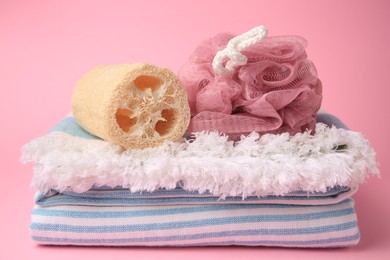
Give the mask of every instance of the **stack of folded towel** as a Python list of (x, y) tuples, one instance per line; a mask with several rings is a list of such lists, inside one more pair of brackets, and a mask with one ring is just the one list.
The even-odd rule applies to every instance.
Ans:
[[(211, 72), (213, 65), (208, 55), (214, 56), (236, 38), (229, 36), (222, 46), (212, 43), (216, 51), (212, 53), (204, 46), (197, 50), (205, 53), (204, 60), (194, 58), (185, 65), (179, 74), (188, 94), (189, 105), (183, 105), (182, 99), (172, 98), (169, 84), (178, 83), (150, 70), (146, 77), (134, 75), (136, 88), (128, 85), (124, 95), (134, 101), (137, 95), (143, 96), (136, 106), (119, 100), (117, 93), (101, 102), (103, 116), (93, 123), (95, 106), (82, 115), (82, 99), (76, 100), (78, 112), (65, 118), (46, 135), (31, 141), (23, 147), (22, 162), (34, 162), (33, 186), (37, 190), (30, 228), (33, 240), (41, 244), (109, 246), (205, 246), (228, 245), (298, 247), (340, 247), (356, 245), (360, 237), (352, 196), (370, 173), (378, 174), (374, 150), (360, 133), (351, 131), (333, 115), (318, 111), (321, 100), (321, 86), (311, 62), (307, 60), (301, 38), (273, 39), (265, 41), (263, 37), (246, 50), (247, 63), (237, 62), (237, 55), (229, 57), (237, 63), (231, 64), (225, 60)], [(264, 83), (261, 88), (244, 79), (245, 67), (261, 66), (261, 60), (272, 60), (265, 53), (282, 53), (284, 64), (273, 62), (264, 66), (262, 81), (283, 81), (281, 85)], [(98, 73), (129, 79), (126, 66), (120, 74), (112, 67)], [(198, 77), (189, 77), (187, 73), (195, 60), (203, 72), (193, 70)], [(144, 103), (158, 108), (149, 110), (147, 123), (142, 110), (137, 110), (137, 106), (146, 109)], [(118, 93), (124, 84), (116, 78), (113, 92)], [(258, 53), (254, 47), (262, 49), (262, 54), (252, 60), (249, 52)], [(299, 54), (294, 54), (288, 46), (298, 46)], [(152, 138), (151, 145), (136, 145), (137, 138), (145, 144)], [(187, 120), (185, 109), (191, 110), (191, 121)], [(98, 81), (82, 78), (83, 85), (89, 80), (96, 85)], [(185, 138), (177, 139), (177, 131), (181, 132)], [(148, 128), (147, 124), (152, 124), (155, 133)], [(156, 83), (160, 77), (165, 81)]]

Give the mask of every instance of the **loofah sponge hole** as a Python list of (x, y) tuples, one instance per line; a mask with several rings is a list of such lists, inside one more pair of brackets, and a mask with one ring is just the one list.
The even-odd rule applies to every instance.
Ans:
[(158, 121), (155, 126), (155, 130), (162, 136), (170, 132), (171, 132), (172, 127), (174, 126), (175, 120), (177, 116), (176, 110), (172, 109), (163, 109), (161, 112), (161, 117), (164, 119)]
[(132, 117), (133, 114), (132, 111), (131, 111), (127, 109), (118, 109), (116, 113), (116, 120), (118, 125), (124, 132), (128, 132), (132, 126), (134, 126), (137, 122), (138, 121), (136, 117)]
[(162, 80), (156, 77), (151, 76), (147, 75), (140, 75), (142, 76), (138, 76), (134, 81), (135, 86), (139, 89), (139, 90), (144, 91), (148, 88), (150, 88), (152, 91), (153, 92), (157, 90), (162, 83)]

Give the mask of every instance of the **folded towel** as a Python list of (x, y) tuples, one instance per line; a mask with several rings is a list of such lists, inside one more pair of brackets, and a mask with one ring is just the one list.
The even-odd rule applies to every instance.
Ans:
[(264, 204), (317, 205), (332, 204), (337, 203), (353, 195), (358, 190), (345, 187), (336, 186), (325, 192), (311, 192), (299, 191), (291, 192), (284, 196), (269, 195), (260, 197), (258, 196), (249, 196), (244, 199), (238, 196), (229, 196), (222, 199), (208, 192), (202, 193), (188, 191), (179, 187), (171, 190), (160, 189), (152, 192), (132, 192), (128, 189), (120, 187), (111, 188), (109, 187), (94, 187), (87, 191), (82, 193), (78, 193), (71, 190), (59, 191), (53, 189), (45, 193), (36, 193), (35, 204), (42, 206), (52, 206), (64, 204), (71, 205), (115, 206), (132, 206), (155, 205), (184, 205), (188, 204), (195, 205), (222, 204)]
[[(196, 134), (195, 139), (179, 142), (166, 142), (160, 147), (138, 150), (134, 149), (126, 150), (90, 135), (81, 129), (72, 117), (68, 117), (53, 129), (53, 132), (30, 142), (24, 146), (22, 160), (35, 162), (33, 184), (38, 191), (45, 192), (51, 189), (62, 191), (70, 188), (77, 192), (84, 192), (95, 186), (123, 187), (128, 188), (133, 192), (142, 191), (154, 191), (160, 189), (175, 189), (178, 183), (186, 190), (202, 193), (207, 191), (214, 195), (223, 197), (230, 196), (243, 196), (283, 195), (299, 190), (310, 192), (325, 192), (330, 188), (337, 186), (344, 186), (355, 188), (364, 181), (369, 172), (378, 173), (375, 152), (364, 137), (359, 133), (318, 123), (315, 136), (306, 132), (291, 136), (287, 133), (278, 135), (272, 134), (259, 136), (256, 132), (235, 143), (214, 132)], [(332, 116), (324, 113), (320, 118), (331, 122)]]
[(302, 247), (338, 247), (351, 246), (358, 243), (360, 237), (352, 199), (346, 199), (336, 204), (318, 206), (245, 204), (178, 205), (118, 206), (90, 206), (91, 201), (87, 198), (79, 197), (80, 203), (75, 206), (65, 202), (49, 207), (35, 206), (32, 212), (31, 234), (33, 240), (41, 244), (92, 246), (218, 246), (225, 245)]

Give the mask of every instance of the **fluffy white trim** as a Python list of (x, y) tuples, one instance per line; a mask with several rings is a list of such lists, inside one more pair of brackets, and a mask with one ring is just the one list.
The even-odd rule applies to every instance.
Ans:
[(342, 129), (330, 128), (318, 122), (315, 135), (311, 135), (307, 132), (291, 136), (286, 133), (277, 135), (267, 134), (260, 137), (256, 132), (235, 143), (227, 140), (227, 137), (214, 132), (196, 133), (196, 139), (191, 142), (166, 142), (161, 147), (138, 150), (124, 150), (118, 146), (99, 140), (88, 140), (57, 132), (35, 139), (23, 147), (22, 162), (35, 162), (33, 184), (37, 190), (43, 192), (53, 188), (59, 190), (72, 189), (77, 192), (85, 192), (94, 185), (100, 186), (104, 185), (112, 187), (119, 186), (128, 187), (132, 192), (145, 191), (153, 191), (160, 188), (173, 189), (180, 182), (185, 189), (203, 192), (208, 191), (215, 195), (223, 196), (233, 196), (264, 195), (268, 194), (283, 195), (294, 190), (317, 191), (325, 192), (328, 187), (333, 187), (337, 185), (354, 187), (363, 182), (369, 173), (379, 174), (374, 151), (362, 134)]

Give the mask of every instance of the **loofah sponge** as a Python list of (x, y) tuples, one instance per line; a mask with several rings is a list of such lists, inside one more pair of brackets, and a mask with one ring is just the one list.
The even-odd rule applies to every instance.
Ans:
[(86, 73), (77, 83), (73, 93), (72, 102), (73, 114), (80, 125), (90, 133), (127, 149), (132, 148), (142, 148), (158, 146), (165, 140), (177, 141), (182, 137), (188, 126), (190, 119), (190, 112), (186, 92), (175, 74), (165, 68), (160, 68), (153, 65), (139, 63), (137, 64), (126, 64), (99, 66)]

